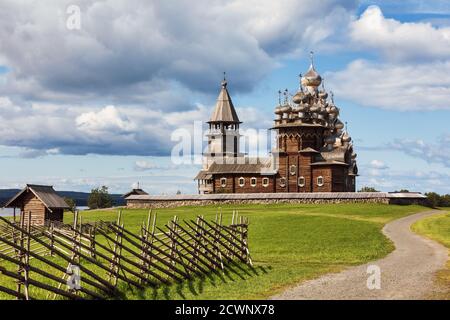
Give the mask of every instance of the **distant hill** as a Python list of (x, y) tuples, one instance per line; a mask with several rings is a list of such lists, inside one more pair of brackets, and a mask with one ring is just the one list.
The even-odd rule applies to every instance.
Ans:
[[(90, 193), (83, 192), (69, 191), (56, 191), (60, 196), (74, 199), (77, 206), (87, 206), (87, 201)], [(0, 189), (0, 208), (10, 199), (20, 191), (20, 189)], [(113, 201), (113, 205), (118, 206), (125, 205), (125, 201), (120, 194), (111, 194)]]

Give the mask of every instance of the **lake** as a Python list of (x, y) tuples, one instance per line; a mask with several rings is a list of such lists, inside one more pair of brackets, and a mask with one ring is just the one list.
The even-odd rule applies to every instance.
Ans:
[[(12, 208), (0, 208), (0, 216), (6, 217), (7, 216), (13, 216), (14, 209)], [(81, 206), (76, 208), (79, 210), (82, 211), (89, 209), (88, 208), (87, 206)], [(19, 209), (16, 209), (16, 215), (19, 215)]]

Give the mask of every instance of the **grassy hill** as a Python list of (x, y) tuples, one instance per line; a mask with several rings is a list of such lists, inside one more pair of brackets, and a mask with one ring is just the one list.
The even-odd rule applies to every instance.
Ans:
[[(63, 197), (67, 197), (75, 200), (77, 206), (87, 206), (87, 201), (90, 194), (85, 192), (67, 191), (57, 191), (57, 193)], [(19, 189), (0, 189), (0, 208), (10, 199), (21, 190)], [(112, 199), (115, 206), (125, 205), (124, 199), (122, 198), (120, 194), (111, 194)]]

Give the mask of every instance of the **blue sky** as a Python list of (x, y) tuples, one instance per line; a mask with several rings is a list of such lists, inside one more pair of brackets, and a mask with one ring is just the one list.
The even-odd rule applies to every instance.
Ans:
[[(264, 129), (271, 125), (279, 89), (287, 88), (293, 93), (298, 86), (298, 74), (308, 70), (310, 49), (314, 51), (316, 68), (324, 78), (326, 88), (335, 92), (335, 100), (341, 111), (341, 119), (347, 122), (358, 156), (360, 175), (357, 186), (371, 186), (387, 191), (405, 188), (416, 191), (450, 193), (450, 4), (446, 1), (342, 1), (336, 0), (274, 1), (179, 1), (176, 7), (154, 1), (49, 1), (44, 5), (29, 1), (1, 1), (0, 13), (0, 188), (21, 187), (26, 183), (53, 184), (57, 190), (89, 191), (93, 187), (105, 184), (114, 192), (125, 192), (138, 182), (150, 193), (194, 193), (197, 187), (192, 179), (199, 168), (198, 164), (178, 166), (171, 162), (170, 153), (175, 143), (170, 138), (173, 131), (182, 128), (191, 131), (194, 121), (206, 121), (212, 111), (220, 86), (223, 70), (227, 72), (228, 86), (244, 128)], [(69, 30), (66, 25), (68, 5), (79, 5), (81, 22), (79, 30)]]

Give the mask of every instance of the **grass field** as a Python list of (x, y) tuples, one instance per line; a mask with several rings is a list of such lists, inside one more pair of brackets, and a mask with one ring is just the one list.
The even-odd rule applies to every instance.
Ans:
[[(384, 224), (394, 219), (425, 210), (419, 206), (403, 206), (372, 204), (308, 205), (276, 204), (278, 205), (250, 205), (214, 207), (184, 207), (158, 210), (158, 224), (163, 225), (176, 214), (181, 219), (190, 219), (200, 214), (209, 219), (213, 219), (218, 209), (222, 211), (225, 223), (230, 223), (232, 210), (237, 209), (240, 214), (250, 218), (249, 245), (254, 264), (253, 269), (243, 265), (229, 269), (221, 276), (214, 276), (184, 282), (180, 285), (166, 286), (141, 292), (126, 291), (124, 297), (131, 299), (265, 299), (300, 281), (317, 277), (323, 273), (340, 270), (346, 266), (361, 264), (384, 256), (394, 249), (392, 243), (382, 235), (381, 230)], [(126, 228), (137, 232), (147, 214), (147, 210), (124, 210), (123, 215)], [(115, 220), (118, 211), (89, 211), (83, 213), (83, 222), (101, 220)], [(68, 213), (64, 219), (69, 223), (72, 217)], [(0, 279), (0, 284), (4, 284), (5, 279)]]
[[(417, 222), (412, 226), (412, 230), (417, 233), (421, 234), (429, 238), (437, 241), (441, 243), (445, 246), (450, 249), (450, 211), (446, 211), (441, 214), (426, 218)], [(442, 293), (439, 293), (435, 298), (441, 298), (450, 300), (450, 260), (446, 263), (446, 268), (440, 271), (436, 276), (436, 280), (439, 285), (443, 288), (447, 288), (447, 290)]]

